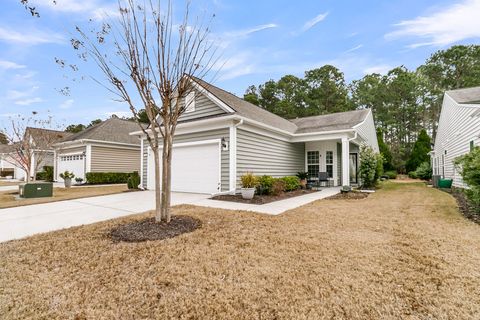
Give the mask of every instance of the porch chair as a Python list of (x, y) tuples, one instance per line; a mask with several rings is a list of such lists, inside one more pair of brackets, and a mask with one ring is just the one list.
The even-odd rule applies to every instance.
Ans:
[(328, 173), (326, 172), (319, 172), (318, 177), (318, 181), (320, 187), (324, 182), (325, 186), (328, 186), (329, 181), (328, 177)]

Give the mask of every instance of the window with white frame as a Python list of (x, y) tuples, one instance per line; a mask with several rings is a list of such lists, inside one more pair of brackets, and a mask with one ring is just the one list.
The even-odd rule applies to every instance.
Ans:
[(193, 91), (188, 93), (185, 99), (185, 113), (187, 113), (195, 111), (195, 92)]
[(328, 178), (333, 178), (333, 151), (326, 151), (326, 171), (328, 175)]
[(310, 178), (314, 178), (318, 177), (319, 169), (320, 169), (319, 164), (319, 151), (308, 151), (307, 154), (307, 170), (309, 177)]

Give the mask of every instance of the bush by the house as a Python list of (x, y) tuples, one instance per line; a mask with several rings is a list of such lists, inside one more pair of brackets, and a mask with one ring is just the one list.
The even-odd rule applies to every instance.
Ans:
[(387, 171), (385, 172), (384, 172), (383, 176), (387, 177), (389, 179), (396, 179), (397, 177), (397, 172), (395, 171)]
[(380, 170), (379, 161), (381, 161), (381, 155), (375, 152), (371, 147), (367, 146), (362, 146), (360, 149), (360, 158), (361, 160), (359, 169), (359, 173), (362, 184), (362, 187), (367, 188), (371, 188), (375, 186), (380, 175), (379, 174)]
[(300, 179), (296, 176), (286, 176), (282, 178), (281, 178), (285, 183), (285, 187), (284, 191), (286, 191), (287, 192), (296, 190), (300, 188)]
[(87, 174), (86, 172), (86, 177), (87, 183), (92, 184), (114, 184), (127, 183), (128, 179), (131, 174), (132, 173), (118, 172), (88, 172)]
[(281, 193), (285, 191), (286, 187), (286, 185), (285, 181), (281, 178), (275, 178), (272, 186), (272, 190), (271, 193), (276, 196), (280, 195)]
[(415, 170), (415, 174), (417, 178), (424, 180), (430, 180), (432, 177), (432, 170), (429, 162), (424, 162)]
[(53, 182), (54, 176), (53, 171), (54, 173), (53, 166), (44, 166), (43, 169), (43, 171), (39, 172), (36, 173), (36, 180), (44, 180), (49, 182)]
[(241, 176), (241, 182), (242, 188), (254, 188), (256, 187), (258, 183), (258, 178), (253, 174), (254, 173), (248, 172), (247, 173)]
[(257, 193), (259, 195), (268, 195), (272, 193), (272, 188), (275, 180), (272, 176), (264, 175), (258, 178)]
[(455, 161), (455, 166), (460, 171), (463, 181), (470, 187), (464, 191), (473, 206), (474, 206), (477, 213), (480, 213), (480, 148), (476, 147), (469, 153), (457, 158)]
[(138, 189), (138, 187), (140, 183), (140, 177), (137, 171), (135, 171), (128, 177), (127, 181), (127, 185), (128, 189)]
[(411, 171), (409, 172), (408, 173), (408, 177), (412, 179), (418, 179), (418, 177), (416, 171)]

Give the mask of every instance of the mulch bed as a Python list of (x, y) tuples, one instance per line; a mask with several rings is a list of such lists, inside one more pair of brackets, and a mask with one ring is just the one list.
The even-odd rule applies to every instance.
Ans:
[(355, 200), (364, 199), (368, 197), (370, 193), (358, 192), (347, 192), (345, 193), (341, 193), (325, 198), (327, 200), (342, 200), (340, 199)]
[(465, 194), (462, 190), (455, 188), (451, 188), (453, 189), (439, 189), (446, 192), (450, 194), (456, 199), (460, 212), (468, 219), (478, 224), (480, 224), (480, 214), (478, 214), (475, 208), (470, 202)]
[(210, 199), (214, 200), (227, 201), (243, 203), (252, 204), (258, 204), (258, 205), (270, 203), (272, 202), (286, 199), (316, 192), (318, 190), (308, 190), (300, 189), (302, 190), (297, 190), (289, 192), (285, 192), (279, 195), (255, 195), (253, 199), (250, 200), (242, 198), (241, 194), (237, 195), (221, 195), (215, 196)]
[(171, 220), (168, 224), (164, 222), (156, 222), (154, 218), (148, 218), (119, 226), (110, 231), (109, 236), (114, 242), (138, 242), (158, 240), (162, 240), (175, 237), (185, 233), (192, 232), (203, 225), (200, 220), (187, 216), (180, 215), (178, 216), (172, 216)]

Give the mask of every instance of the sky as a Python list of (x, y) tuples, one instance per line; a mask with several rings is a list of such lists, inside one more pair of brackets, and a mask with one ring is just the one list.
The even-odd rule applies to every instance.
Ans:
[[(410, 69), (418, 67), (434, 52), (456, 44), (480, 44), (480, 0), (435, 1), (417, 0), (359, 0), (275, 1), (192, 0), (191, 16), (215, 16), (210, 24), (212, 40), (218, 45), (222, 67), (213, 77), (214, 84), (241, 97), (249, 85), (257, 85), (272, 79), (277, 80), (287, 73), (302, 77), (305, 71), (331, 63), (343, 72), (348, 83), (369, 73), (384, 73), (397, 66), (403, 65)], [(10, 117), (18, 114), (27, 115), (33, 111), (53, 117), (57, 125), (80, 123), (88, 124), (93, 119), (104, 119), (113, 115), (129, 116), (128, 106), (113, 100), (114, 96), (92, 79), (102, 80), (97, 67), (91, 62), (83, 63), (68, 41), (75, 35), (75, 26), (89, 29), (93, 21), (115, 21), (117, 0), (56, 0), (56, 6), (49, 0), (29, 0), (40, 13), (40, 18), (32, 17), (17, 0), (3, 0), (0, 15), (0, 128), (7, 126)], [(78, 66), (80, 71), (73, 72), (68, 67), (62, 68), (55, 62), (56, 58)], [(185, 1), (176, 0), (173, 9), (180, 13)], [(64, 87), (71, 88), (68, 96), (59, 92)]]

